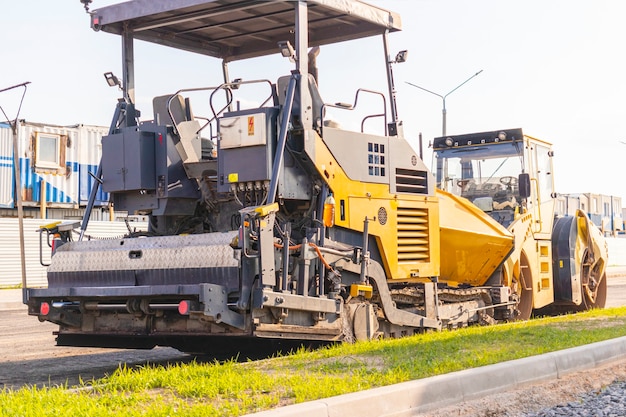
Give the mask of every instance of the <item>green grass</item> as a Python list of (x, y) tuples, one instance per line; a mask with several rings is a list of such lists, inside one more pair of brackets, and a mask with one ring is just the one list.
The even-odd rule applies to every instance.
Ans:
[(5, 389), (0, 392), (0, 415), (5, 416), (151, 416), (236, 416), (290, 404), (313, 400), (426, 377), (554, 351), (626, 335), (626, 306), (565, 316), (553, 317), (486, 327), (474, 327), (453, 331), (433, 332), (401, 339), (345, 344), (313, 351), (300, 351), (295, 354), (254, 362), (193, 363), (164, 366), (149, 365), (138, 369), (120, 368), (111, 375), (99, 380), (85, 382), (76, 387), (29, 387), (16, 390)]

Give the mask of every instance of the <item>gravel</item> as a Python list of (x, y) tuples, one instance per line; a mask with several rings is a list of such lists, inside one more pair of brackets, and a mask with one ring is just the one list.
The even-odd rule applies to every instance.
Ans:
[(626, 382), (622, 381), (617, 381), (598, 391), (585, 393), (576, 400), (532, 413), (523, 415), (526, 417), (556, 417), (560, 416), (583, 417), (621, 417), (626, 415)]
[(564, 375), (557, 379), (522, 386), (430, 411), (415, 417), (540, 417), (555, 416), (593, 417), (626, 416), (626, 360), (609, 363), (600, 367)]

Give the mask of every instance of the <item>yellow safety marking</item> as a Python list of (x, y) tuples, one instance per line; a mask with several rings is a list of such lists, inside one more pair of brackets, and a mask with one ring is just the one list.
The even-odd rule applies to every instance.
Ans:
[(42, 225), (41, 224), (40, 229), (50, 229), (54, 228), (60, 224), (62, 222), (60, 221), (55, 221), (57, 222), (50, 223), (46, 225)]
[(228, 182), (230, 183), (234, 183), (238, 182), (238, 173), (231, 173), (229, 174), (228, 175)]
[(373, 287), (369, 285), (359, 284), (352, 284), (350, 288), (350, 294), (353, 298), (357, 296), (362, 295), (366, 298), (371, 298), (373, 293)]
[(257, 207), (255, 210), (261, 217), (266, 216), (271, 213), (273, 212), (277, 212), (279, 210), (279, 206), (278, 203), (273, 203), (271, 204)]

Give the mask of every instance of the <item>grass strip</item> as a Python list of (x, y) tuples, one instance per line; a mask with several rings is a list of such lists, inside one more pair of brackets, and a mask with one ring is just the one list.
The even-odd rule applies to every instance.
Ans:
[(193, 417), (236, 416), (286, 405), (328, 397), (545, 353), (614, 338), (626, 335), (626, 306), (563, 316), (541, 318), (525, 322), (517, 322), (484, 327), (473, 327), (452, 331), (432, 332), (400, 339), (344, 344), (312, 351), (301, 350), (291, 355), (258, 361), (239, 363), (235, 361), (168, 365), (149, 365), (134, 369), (122, 366), (112, 374), (102, 379), (84, 382), (79, 386), (27, 387), (16, 390), (6, 389), (0, 391), (0, 415), (34, 417), (67, 415), (78, 416), (166, 416), (181, 415)]

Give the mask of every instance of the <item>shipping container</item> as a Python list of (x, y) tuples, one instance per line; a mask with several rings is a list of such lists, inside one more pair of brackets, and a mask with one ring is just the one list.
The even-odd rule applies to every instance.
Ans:
[(8, 124), (0, 123), (0, 208), (10, 208), (14, 207), (14, 176), (13, 153), (13, 139), (12, 130)]
[[(78, 209), (86, 205), (95, 180), (92, 175), (96, 173), (101, 153), (101, 138), (108, 133), (108, 128), (88, 125), (60, 126), (29, 122), (21, 120), (18, 125), (18, 149), (20, 173), (19, 190), (25, 207), (39, 207), (44, 201), (47, 208), (69, 208)], [(13, 139), (11, 129), (7, 127), (0, 129), (0, 161), (2, 167), (0, 173), (0, 207), (15, 208), (16, 204), (13, 192)], [(95, 202), (96, 206), (108, 206), (108, 194), (99, 190)]]

